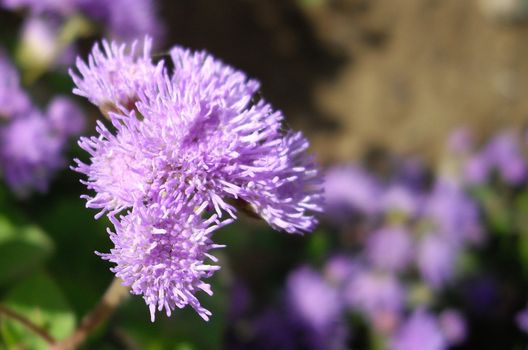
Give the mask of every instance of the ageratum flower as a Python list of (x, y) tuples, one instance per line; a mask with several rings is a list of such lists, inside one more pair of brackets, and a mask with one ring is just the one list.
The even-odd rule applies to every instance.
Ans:
[(211, 276), (220, 266), (207, 264), (205, 260), (218, 261), (215, 257), (209, 254), (208, 250), (223, 247), (212, 242), (211, 234), (215, 230), (233, 220), (218, 221), (215, 213), (205, 221), (199, 216), (205, 208), (204, 204), (196, 209), (188, 205), (180, 206), (178, 212), (154, 205), (148, 207), (139, 205), (119, 220), (113, 219), (116, 232), (109, 232), (115, 247), (107, 254), (101, 254), (102, 257), (116, 264), (112, 271), (130, 286), (132, 294), (142, 294), (150, 310), (152, 322), (155, 318), (155, 311), (165, 309), (169, 317), (173, 308), (181, 308), (188, 304), (192, 306), (200, 316), (207, 320), (211, 313), (201, 306), (194, 293), (200, 289), (212, 296), (211, 286), (201, 280)]
[(418, 309), (412, 313), (393, 338), (389, 348), (393, 350), (443, 350), (448, 348), (447, 342), (442, 332), (435, 316), (423, 309)]
[(372, 233), (367, 240), (366, 250), (366, 254), (370, 262), (375, 266), (383, 270), (391, 272), (400, 272), (407, 268), (413, 259), (414, 251), (414, 245), (411, 234), (401, 225), (384, 227)]
[(321, 336), (325, 335), (329, 335), (330, 331), (340, 322), (341, 314), (343, 306), (336, 289), (329, 285), (318, 272), (308, 267), (300, 267), (289, 275), (287, 283), (287, 292), (289, 305), (302, 322), (306, 323), (311, 329), (311, 331), (316, 333)]
[(18, 73), (4, 54), (0, 50), (0, 114), (0, 119), (5, 119), (0, 128), (0, 167), (3, 177), (11, 189), (20, 197), (26, 197), (34, 189), (41, 192), (46, 192), (50, 180), (55, 173), (65, 165), (63, 154), (65, 146), (69, 137), (78, 135), (83, 128), (84, 116), (74, 103), (65, 97), (58, 97), (51, 102), (46, 114), (41, 113), (31, 102), (24, 90), (20, 86)]
[(439, 324), (443, 334), (445, 338), (449, 345), (456, 345), (462, 343), (466, 339), (468, 331), (465, 318), (461, 312), (454, 309), (446, 309), (439, 314), (438, 319)]
[[(140, 262), (149, 255), (148, 248), (162, 237), (173, 235), (162, 239), (165, 249), (179, 252), (196, 243), (189, 232), (203, 231), (209, 234), (227, 221), (219, 221), (226, 215), (235, 220), (237, 211), (248, 212), (267, 221), (273, 228), (291, 233), (311, 232), (317, 222), (312, 212), (321, 210), (321, 181), (312, 156), (307, 154), (308, 143), (301, 133), (285, 130), (282, 124), (283, 116), (264, 101), (253, 101), (260, 84), (204, 52), (195, 52), (177, 47), (169, 51), (173, 73), (168, 72), (168, 62), (162, 60), (155, 66), (150, 59), (150, 40), (146, 38), (142, 55), (136, 49), (103, 42), (104, 52), (96, 45), (87, 64), (77, 61), (81, 75), (71, 74), (77, 86), (74, 92), (87, 98), (108, 114), (112, 129), (99, 122), (97, 127), (98, 137), (81, 138), (80, 146), (91, 154), (89, 163), (77, 162), (76, 170), (89, 178), (84, 182), (95, 194), (87, 197), (87, 207), (101, 209), (97, 217), (107, 213), (117, 227), (111, 238), (117, 247), (104, 257), (117, 264), (114, 270), (136, 294), (142, 294), (148, 304), (168, 310), (190, 303), (202, 317), (207, 316), (191, 296), (198, 288), (190, 288), (180, 279), (195, 280), (193, 287), (210, 275), (190, 269), (187, 276), (165, 272), (156, 283), (144, 276), (148, 270), (137, 270), (138, 266), (153, 266), (150, 261)], [(143, 243), (119, 249), (120, 243), (132, 239), (136, 235), (143, 236)], [(174, 224), (172, 229), (160, 231), (154, 224), (166, 220)], [(196, 213), (196, 207), (212, 215), (207, 219)], [(123, 257), (125, 250), (134, 260)], [(174, 264), (178, 262), (178, 253), (174, 253)], [(204, 243), (200, 249), (207, 250), (210, 246)], [(135, 271), (130, 274), (117, 271)], [(196, 257), (198, 266), (203, 262)]]
[(162, 68), (161, 64), (156, 68), (153, 64), (151, 58), (151, 40), (147, 39), (144, 43), (142, 55), (138, 50), (136, 42), (129, 48), (125, 45), (120, 45), (103, 41), (101, 50), (100, 45), (95, 45), (86, 64), (78, 57), (76, 63), (80, 75), (70, 72), (76, 87), (72, 92), (86, 98), (95, 105), (107, 116), (109, 111), (132, 110), (138, 98), (137, 94), (146, 89), (146, 85), (154, 83)]
[(31, 109), (31, 104), (29, 99), (20, 85), (20, 80), (17, 72), (4, 52), (0, 49), (0, 77), (1, 75), (0, 84), (0, 119), (10, 119), (19, 114), (27, 112)]
[(160, 35), (163, 31), (155, 13), (156, 13), (155, 2), (152, 0), (135, 0), (133, 4), (135, 6), (130, 6), (130, 2), (125, 0), (115, 0), (111, 1), (101, 0), (0, 0), (0, 8), (4, 8), (12, 10), (17, 10), (22, 8), (27, 9), (34, 15), (44, 15), (43, 18), (51, 17), (55, 20), (60, 19), (64, 21), (69, 17), (75, 14), (80, 14), (95, 22), (104, 24), (110, 36), (124, 40), (131, 40), (137, 36), (147, 34), (154, 36)]
[(51, 176), (65, 164), (61, 152), (63, 144), (62, 139), (54, 136), (52, 129), (45, 117), (35, 110), (26, 116), (21, 116), (11, 122), (0, 130), (0, 160), (4, 177), (8, 185), (21, 197), (27, 196), (32, 188), (42, 192), (46, 191)]

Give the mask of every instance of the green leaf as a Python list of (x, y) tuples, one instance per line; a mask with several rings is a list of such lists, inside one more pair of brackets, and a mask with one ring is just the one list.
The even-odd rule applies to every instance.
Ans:
[[(68, 305), (58, 286), (42, 271), (33, 275), (16, 285), (8, 294), (3, 302), (6, 306), (30, 320), (38, 326), (43, 328), (53, 337), (58, 340), (62, 339), (72, 333), (75, 328), (75, 315)], [(16, 321), (6, 318), (2, 318), (1, 325), (1, 333), (2, 337), (9, 348), (36, 349), (47, 349), (49, 348), (45, 341), (37, 335)]]
[(53, 245), (51, 241), (42, 230), (35, 226), (26, 226), (18, 227), (12, 224), (6, 217), (0, 216), (0, 285), (10, 281), (14, 278), (30, 271), (39, 265), (50, 254), (53, 249)]

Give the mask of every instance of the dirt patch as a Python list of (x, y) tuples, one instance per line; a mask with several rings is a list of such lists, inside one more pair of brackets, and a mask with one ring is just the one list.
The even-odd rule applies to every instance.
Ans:
[(342, 48), (353, 58), (341, 71), (336, 80), (319, 86), (315, 95), (320, 107), (335, 118), (341, 127), (336, 134), (317, 135), (316, 144), (325, 159), (348, 159), (364, 152), (365, 146), (373, 144), (389, 147), (400, 152), (417, 151), (428, 156), (434, 156), (450, 130), (461, 125), (467, 125), (486, 134), (501, 126), (513, 124), (520, 125), (528, 119), (528, 68), (526, 40), (528, 29), (524, 23), (499, 21), (485, 15), (478, 1), (441, 0), (409, 0), (401, 1), (379, 0), (375, 1), (340, 1), (323, 6), (308, 8), (307, 14), (312, 19), (320, 39)]

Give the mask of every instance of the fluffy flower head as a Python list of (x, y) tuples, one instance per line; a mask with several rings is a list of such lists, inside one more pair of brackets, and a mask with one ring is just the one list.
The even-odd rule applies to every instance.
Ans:
[[(139, 254), (127, 254), (128, 241), (137, 235), (145, 237), (145, 242), (153, 242), (150, 234), (158, 221), (191, 219), (190, 227), (177, 223), (156, 244), (165, 246), (164, 250), (185, 251), (185, 240), (195, 242), (191, 230), (205, 231), (208, 238), (213, 229), (229, 221), (220, 221), (226, 215), (234, 219), (238, 210), (248, 212), (263, 219), (276, 229), (292, 233), (310, 232), (317, 222), (312, 212), (321, 210), (321, 181), (312, 156), (307, 154), (308, 143), (301, 133), (285, 130), (282, 126), (283, 116), (264, 101), (254, 101), (259, 83), (204, 52), (195, 52), (177, 47), (169, 51), (173, 72), (169, 73), (168, 63), (162, 60), (155, 66), (150, 59), (150, 40), (146, 39), (141, 56), (137, 54), (137, 44), (130, 48), (103, 42), (104, 52), (96, 45), (87, 65), (79, 60), (77, 66), (81, 75), (71, 74), (77, 86), (74, 92), (86, 97), (108, 115), (112, 126), (107, 128), (101, 121), (97, 126), (98, 137), (81, 138), (80, 145), (91, 155), (88, 164), (77, 160), (76, 170), (89, 177), (84, 183), (96, 194), (87, 197), (87, 207), (100, 209), (98, 216), (108, 212), (116, 227), (112, 239), (116, 247), (107, 258), (118, 265), (114, 270), (138, 294), (142, 294), (152, 311), (153, 305), (168, 310), (190, 303), (202, 316), (206, 315), (191, 296), (198, 288), (188, 288), (185, 303), (179, 294), (182, 276), (170, 269), (153, 280), (147, 270), (132, 268), (135, 275), (127, 277), (128, 267), (122, 273), (119, 266), (148, 266), (139, 261), (128, 262), (128, 256)], [(164, 255), (157, 255), (155, 266), (161, 265)], [(175, 254), (172, 259), (176, 265), (180, 255)], [(143, 281), (138, 288), (136, 280)]]

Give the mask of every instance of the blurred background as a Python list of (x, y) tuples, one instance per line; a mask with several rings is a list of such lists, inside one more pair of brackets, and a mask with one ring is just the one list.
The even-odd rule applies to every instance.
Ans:
[[(263, 223), (247, 217), (215, 234), (215, 242), (228, 245), (218, 253), (222, 268), (212, 279), (214, 296), (199, 298), (214, 314), (208, 323), (187, 308), (151, 323), (144, 300), (131, 295), (113, 316), (90, 337), (84, 349), (423, 349), (525, 349), (528, 344), (528, 140), (525, 125), (528, 115), (528, 45), (528, 0), (229, 0), (215, 1), (197, 0), (117, 2), (102, 6), (99, 2), (0, 0), (0, 166), (4, 178), (0, 190), (0, 302), (31, 318), (59, 339), (69, 334), (100, 297), (112, 279), (111, 265), (93, 253), (111, 249), (104, 219), (96, 221), (79, 196), (86, 192), (78, 174), (68, 169), (74, 157), (89, 158), (75, 143), (78, 135), (92, 135), (100, 111), (71, 93), (73, 84), (67, 72), (77, 55), (85, 59), (93, 44), (103, 37), (126, 41), (153, 34), (159, 56), (175, 45), (204, 49), (262, 82), (262, 95), (285, 114), (290, 127), (304, 131), (325, 174), (326, 208), (317, 231), (301, 237), (273, 231)], [(0, 349), (46, 349), (45, 343), (22, 326), (0, 315)], [(35, 120), (19, 126), (15, 114), (29, 99)], [(35, 139), (52, 138), (56, 145), (44, 152)]]

